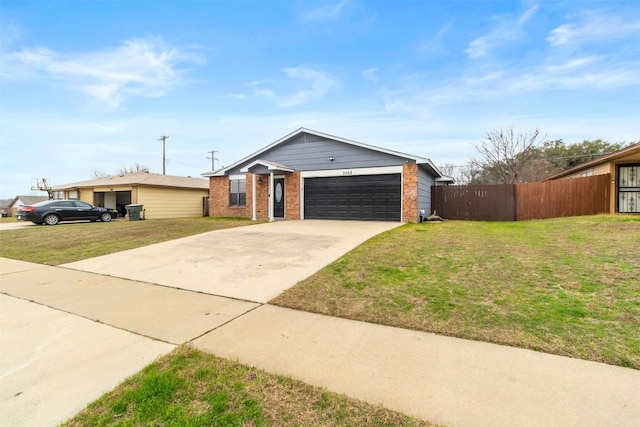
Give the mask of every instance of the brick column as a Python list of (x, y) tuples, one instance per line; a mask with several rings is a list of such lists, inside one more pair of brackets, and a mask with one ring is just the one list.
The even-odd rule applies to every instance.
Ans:
[(288, 173), (285, 178), (285, 218), (288, 220), (293, 220), (300, 219), (300, 171), (296, 171), (292, 173)]
[(419, 222), (418, 199), (418, 164), (403, 164), (403, 203), (402, 222)]

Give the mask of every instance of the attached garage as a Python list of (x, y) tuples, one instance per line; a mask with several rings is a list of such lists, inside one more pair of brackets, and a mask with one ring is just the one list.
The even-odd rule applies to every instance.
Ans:
[(393, 174), (348, 176), (322, 177), (304, 178), (304, 219), (310, 219), (366, 220), (401, 221), (402, 213), (401, 186), (402, 188), (401, 174)]

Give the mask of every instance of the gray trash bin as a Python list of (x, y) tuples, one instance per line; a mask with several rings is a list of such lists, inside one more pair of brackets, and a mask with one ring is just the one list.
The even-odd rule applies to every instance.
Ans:
[(130, 221), (135, 221), (144, 219), (141, 214), (143, 210), (143, 205), (141, 204), (130, 204), (125, 206), (129, 220)]

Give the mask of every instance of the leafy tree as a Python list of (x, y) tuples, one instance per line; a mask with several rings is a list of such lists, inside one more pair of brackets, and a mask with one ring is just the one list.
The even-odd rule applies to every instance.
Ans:
[(556, 172), (568, 169), (576, 166), (580, 164), (619, 150), (625, 147), (626, 143), (609, 143), (600, 139), (592, 140), (586, 140), (576, 144), (566, 145), (562, 139), (545, 142), (541, 150), (543, 154), (556, 168)]

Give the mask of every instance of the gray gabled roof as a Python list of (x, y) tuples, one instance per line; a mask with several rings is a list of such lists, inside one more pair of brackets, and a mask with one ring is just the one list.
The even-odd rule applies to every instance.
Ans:
[(24, 195), (22, 196), (17, 196), (13, 199), (10, 202), (9, 207), (13, 207), (18, 200), (19, 200), (25, 205), (31, 205), (40, 202), (44, 201), (49, 200), (49, 196), (34, 196)]
[(141, 186), (150, 186), (197, 189), (209, 189), (209, 184), (207, 180), (199, 178), (165, 175), (143, 172), (134, 173), (117, 176), (112, 176), (67, 184), (59, 185), (52, 187), (52, 191), (60, 191), (72, 189), (122, 185)]
[(259, 160), (260, 155), (282, 144), (299, 135), (305, 133), (355, 146), (415, 161), (419, 165), (425, 165), (431, 168), (439, 177), (443, 175), (436, 166), (427, 158), (408, 154), (371, 145), (339, 137), (301, 127), (295, 131), (281, 138), (267, 146), (240, 160), (226, 167), (217, 170), (200, 174), (205, 177), (220, 176), (224, 176), (226, 172), (242, 164), (252, 160)]

